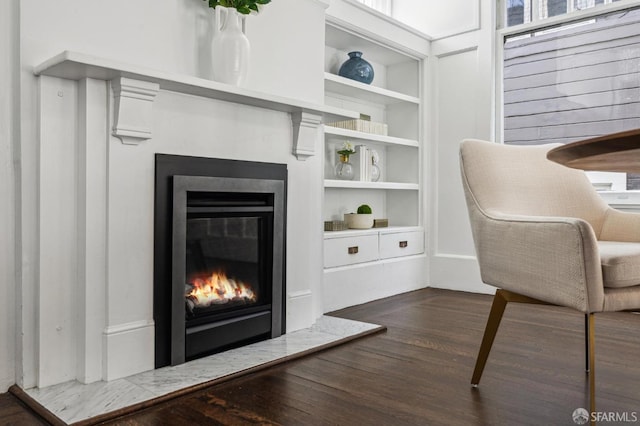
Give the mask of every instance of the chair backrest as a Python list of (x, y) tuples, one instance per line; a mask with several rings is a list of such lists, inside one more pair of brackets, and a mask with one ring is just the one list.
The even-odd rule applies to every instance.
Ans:
[(462, 142), (460, 149), (460, 158), (465, 190), (480, 210), (490, 213), (514, 214), (532, 216), (555, 216), (579, 218), (588, 222), (592, 227), (596, 236), (600, 235), (608, 206), (597, 193), (583, 171), (568, 168), (548, 160), (545, 153), (557, 145), (513, 146), (469, 139)]

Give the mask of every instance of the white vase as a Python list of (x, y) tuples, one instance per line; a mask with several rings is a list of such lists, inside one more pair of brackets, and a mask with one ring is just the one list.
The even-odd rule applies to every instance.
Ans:
[(212, 45), (213, 55), (213, 74), (214, 80), (224, 83), (237, 86), (241, 85), (245, 79), (247, 74), (249, 65), (250, 47), (249, 41), (243, 30), (241, 22), (241, 17), (235, 8), (225, 8), (220, 6), (215, 10), (220, 9), (216, 16), (217, 18), (215, 32)]

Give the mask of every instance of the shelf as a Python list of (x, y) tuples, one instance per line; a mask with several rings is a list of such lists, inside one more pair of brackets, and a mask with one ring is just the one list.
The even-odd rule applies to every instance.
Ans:
[(415, 147), (419, 147), (419, 143), (417, 140), (393, 137), (391, 136), (380, 135), (356, 131), (338, 128), (327, 125), (325, 125), (324, 128), (325, 135), (337, 136), (346, 139), (354, 139), (370, 141), (386, 145), (402, 146)]
[(391, 226), (389, 227), (376, 228), (362, 229), (349, 229), (341, 231), (324, 231), (324, 239), (339, 238), (344, 237), (364, 235), (385, 234), (404, 232), (422, 231), (424, 229), (419, 226)]
[(123, 63), (77, 52), (65, 51), (35, 67), (34, 72), (36, 76), (43, 75), (73, 80), (79, 80), (85, 78), (91, 78), (103, 80), (112, 80), (118, 78), (129, 78), (158, 84), (161, 89), (213, 99), (289, 113), (308, 113), (321, 116), (325, 122), (336, 121), (360, 117), (357, 113), (347, 110), (259, 92), (204, 79), (186, 75), (168, 73), (161, 71)]
[(330, 93), (357, 98), (364, 101), (385, 105), (389, 105), (401, 103), (409, 103), (419, 105), (421, 100), (416, 97), (374, 86), (369, 85), (345, 78), (331, 73), (325, 72), (325, 92)]
[(383, 189), (419, 191), (419, 184), (407, 183), (383, 182), (346, 181), (345, 180), (325, 180), (324, 183), (325, 188), (334, 188), (357, 189)]

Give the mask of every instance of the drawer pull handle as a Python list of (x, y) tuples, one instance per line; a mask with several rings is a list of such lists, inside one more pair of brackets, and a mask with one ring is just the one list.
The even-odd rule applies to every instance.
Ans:
[(402, 248), (406, 248), (408, 245), (408, 241), (400, 241), (399, 243), (399, 247)]
[(348, 247), (348, 253), (351, 254), (357, 254), (358, 252), (358, 246), (354, 246), (352, 247)]

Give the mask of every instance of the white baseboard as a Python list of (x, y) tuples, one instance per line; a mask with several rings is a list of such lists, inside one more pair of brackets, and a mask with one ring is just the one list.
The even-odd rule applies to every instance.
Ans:
[(310, 327), (315, 322), (315, 318), (313, 318), (313, 303), (312, 292), (308, 290), (288, 293), (286, 312), (286, 329), (287, 333), (298, 330)]
[(437, 288), (469, 292), (474, 293), (491, 294), (495, 293), (495, 288), (485, 284), (481, 281), (478, 263), (476, 258), (472, 256), (466, 256), (443, 254), (439, 254), (431, 257), (429, 285), (433, 288)]
[(387, 297), (427, 287), (427, 268), (425, 255), (420, 255), (352, 265), (348, 267), (328, 268), (324, 270), (323, 308), (325, 313)]
[(106, 329), (103, 334), (105, 355), (104, 356), (105, 364), (103, 367), (103, 379), (107, 381), (129, 376), (138, 373), (154, 369), (154, 322), (144, 320), (115, 326), (111, 326)]

